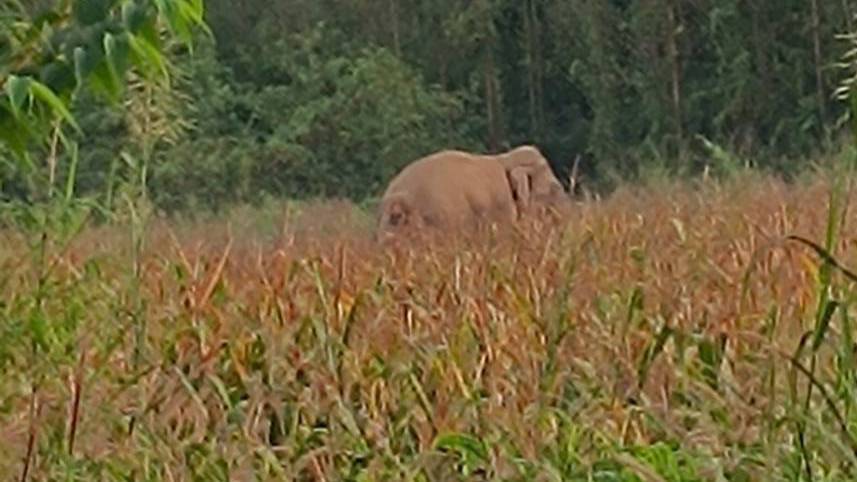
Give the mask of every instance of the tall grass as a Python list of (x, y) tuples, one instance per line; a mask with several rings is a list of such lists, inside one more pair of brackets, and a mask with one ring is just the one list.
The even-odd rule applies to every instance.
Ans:
[[(583, 203), (560, 225), (536, 222), (511, 232), (379, 248), (372, 243), (368, 220), (341, 204), (310, 206), (297, 218), (287, 213), (281, 226), (210, 222), (181, 225), (153, 220), (132, 247), (124, 230), (90, 227), (65, 246), (45, 249), (43, 265), (32, 261), (26, 239), (16, 231), (0, 232), (0, 465), (4, 480), (39, 480), (549, 480), (648, 481), (853, 480), (855, 475), (854, 294), (850, 279), (833, 265), (857, 266), (850, 193), (819, 176), (794, 187), (771, 179), (621, 189), (602, 202)], [(829, 259), (786, 235), (811, 240)]]

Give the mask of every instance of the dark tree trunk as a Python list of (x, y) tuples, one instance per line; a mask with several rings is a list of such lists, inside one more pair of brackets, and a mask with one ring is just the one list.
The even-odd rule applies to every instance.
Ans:
[(484, 80), (485, 94), (486, 112), (488, 128), (488, 147), (491, 152), (497, 152), (500, 147), (500, 139), (498, 99), (496, 80), (495, 63), (493, 52), (489, 47), (485, 55), (484, 70)]
[(668, 30), (667, 37), (667, 48), (669, 57), (671, 73), (671, 101), (675, 127), (675, 132), (679, 146), (684, 139), (682, 110), (681, 67), (679, 55), (678, 42), (678, 27), (679, 21), (676, 0), (668, 0), (667, 5)]
[(825, 122), (827, 118), (823, 71), (823, 63), (820, 34), (820, 21), (821, 15), (819, 7), (818, 0), (811, 0), (811, 12), (813, 39), (813, 45), (815, 68), (815, 74), (819, 113), (821, 123)]
[(389, 11), (393, 41), (393, 48), (397, 57), (401, 57), (402, 54), (400, 36), (400, 26), (398, 8), (398, 0), (389, 0)]

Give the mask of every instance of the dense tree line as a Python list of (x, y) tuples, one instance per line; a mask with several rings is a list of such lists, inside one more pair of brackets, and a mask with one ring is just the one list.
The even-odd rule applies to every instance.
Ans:
[[(418, 156), (446, 147), (493, 151), (526, 142), (540, 145), (563, 178), (578, 153), (591, 180), (632, 178), (653, 167), (680, 174), (697, 172), (712, 162), (712, 148), (786, 174), (800, 167), (800, 159), (834, 149), (838, 122), (846, 106), (831, 96), (841, 74), (835, 67), (847, 47), (835, 35), (852, 30), (851, 0), (435, 0), (206, 0), (206, 20), (214, 36), (199, 39), (195, 50), (174, 49), (171, 59), (176, 73), (173, 89), (135, 94), (132, 88), (124, 111), (109, 110), (93, 96), (78, 99), (82, 129), (77, 175), (80, 192), (109, 193), (113, 182), (131, 173), (121, 152), (139, 152), (148, 164), (148, 186), (155, 202), (165, 209), (253, 201), (267, 194), (280, 197), (341, 196), (361, 200), (377, 196), (396, 169)], [(4, 192), (13, 192), (15, 173), (7, 169)]]

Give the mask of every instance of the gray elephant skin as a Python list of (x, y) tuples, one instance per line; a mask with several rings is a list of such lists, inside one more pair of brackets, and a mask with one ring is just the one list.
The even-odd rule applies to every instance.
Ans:
[(572, 202), (539, 149), (531, 145), (523, 145), (496, 155), (477, 154), (458, 150), (443, 150), (414, 161), (401, 170), (390, 182), (381, 200), (377, 223), (377, 234), (380, 240), (400, 232), (435, 228), (445, 232), (454, 229), (473, 226), (481, 222), (511, 223), (541, 208), (552, 207), (561, 210)]

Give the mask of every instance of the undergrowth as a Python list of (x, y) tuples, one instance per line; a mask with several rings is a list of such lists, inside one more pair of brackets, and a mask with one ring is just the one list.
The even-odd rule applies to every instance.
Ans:
[[(371, 240), (371, 217), (349, 214), (347, 204), (309, 206), (301, 218), (265, 210), (265, 222), (254, 223), (250, 213), (236, 212), (231, 223), (211, 221), (180, 225), (155, 221), (135, 238), (121, 227), (90, 227), (61, 238), (50, 230), (38, 239), (21, 230), (0, 230), (0, 471), (3, 480), (368, 480), (771, 481), (846, 481), (857, 476), (853, 281), (823, 255), (832, 255), (843, 266), (857, 266), (851, 192), (819, 177), (793, 186), (769, 179), (673, 186), (668, 190), (622, 188), (605, 200), (581, 203), (560, 225), (540, 220), (512, 231), (379, 248)], [(812, 241), (817, 249), (786, 238), (790, 234)]]

